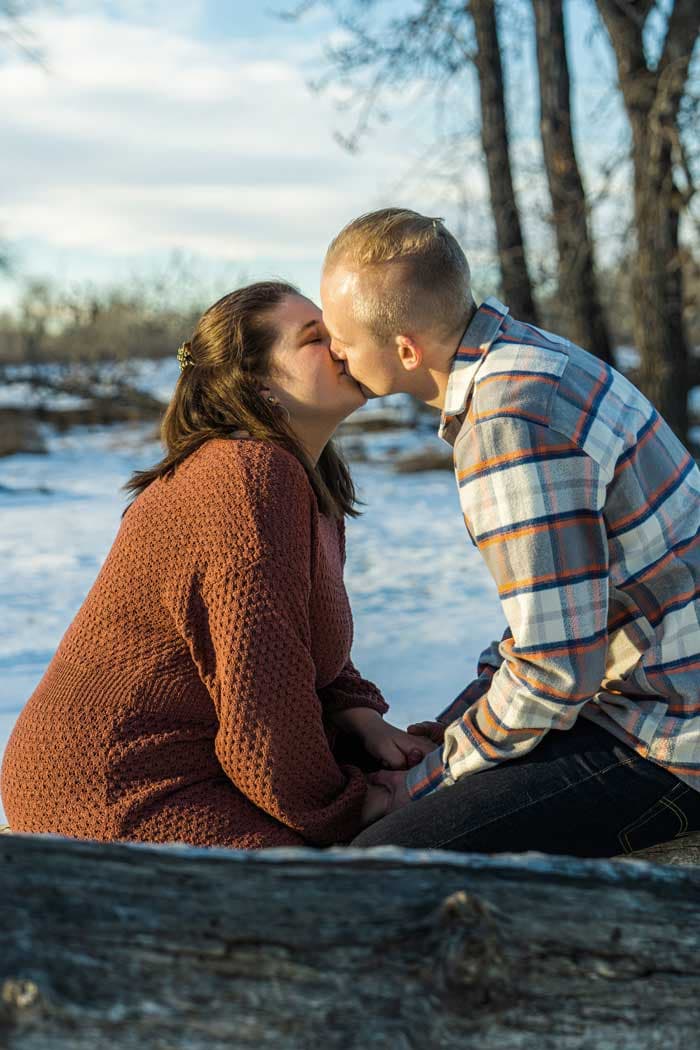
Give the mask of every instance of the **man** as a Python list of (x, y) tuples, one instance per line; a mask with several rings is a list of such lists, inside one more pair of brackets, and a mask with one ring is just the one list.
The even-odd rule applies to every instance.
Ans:
[(496, 298), (477, 307), (472, 297), (469, 266), (459, 245), (440, 220), (399, 209), (387, 209), (355, 219), (330, 244), (323, 268), (321, 298), (332, 351), (370, 398), (403, 391), (442, 410), (439, 435), (453, 446), (455, 472), (466, 528), (496, 581), (507, 625), (503, 638), (481, 654), (477, 677), (434, 723), (420, 723), (441, 745), (408, 773), (385, 771), (374, 776), (389, 792), (388, 815), (355, 839), (357, 845), (382, 844), (488, 851), (532, 849), (592, 856), (628, 852), (700, 826), (700, 539), (700, 474), (692, 457), (643, 395), (619, 373), (565, 339), (515, 320)]

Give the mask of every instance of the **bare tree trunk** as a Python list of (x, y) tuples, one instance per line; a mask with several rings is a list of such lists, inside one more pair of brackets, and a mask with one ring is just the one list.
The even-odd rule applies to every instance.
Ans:
[(688, 349), (682, 319), (683, 283), (678, 237), (679, 216), (684, 199), (674, 180), (674, 164), (679, 160), (680, 140), (677, 118), (692, 52), (700, 29), (700, 3), (696, 0), (675, 0), (669, 21), (661, 58), (656, 69), (649, 68), (641, 35), (653, 2), (621, 3), (617, 0), (597, 0), (597, 5), (612, 42), (617, 61), (619, 82), (632, 132), (632, 155), (634, 167), (634, 207), (637, 245), (633, 275), (634, 339), (641, 358), (640, 385), (682, 440), (686, 440), (688, 417), (687, 395), (689, 374)]
[(504, 298), (511, 311), (518, 319), (537, 324), (537, 316), (527, 264), (518, 208), (514, 192), (511, 168), (501, 58), (494, 0), (470, 0), (468, 7), (473, 19), (477, 44), (476, 63), (479, 84), (481, 111), (481, 136), (485, 156), (496, 235)]
[(532, 0), (535, 18), (540, 95), (540, 128), (558, 252), (558, 294), (567, 320), (566, 336), (607, 362), (612, 362), (610, 339), (597, 288), (593, 246), (589, 229), (586, 199), (577, 161), (571, 127), (570, 82), (565, 38), (562, 0)]

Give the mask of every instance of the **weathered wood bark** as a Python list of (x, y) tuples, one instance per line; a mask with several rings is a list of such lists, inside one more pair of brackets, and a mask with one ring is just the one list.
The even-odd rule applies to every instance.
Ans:
[(585, 861), (536, 855), (487, 857), (396, 850), (264, 851), (259, 853), (92, 843), (53, 837), (0, 835), (0, 1045), (8, 1050), (86, 1050), (136, 1047), (199, 1050), (257, 1047), (347, 1049), (373, 1047), (634, 1050), (694, 1046), (700, 1015), (700, 871), (624, 862)]
[(690, 58), (700, 30), (700, 3), (696, 0), (674, 0), (661, 56), (656, 68), (649, 67), (643, 41), (644, 24), (653, 4), (652, 0), (639, 0), (623, 3), (618, 0), (596, 0), (616, 55), (619, 82), (632, 133), (636, 251), (633, 257), (634, 340), (641, 356), (640, 385), (683, 440), (687, 432), (688, 350), (682, 319), (683, 290), (678, 238), (679, 214), (685, 202), (674, 176), (674, 168), (681, 160), (681, 142), (677, 119), (687, 77)]
[(473, 19), (477, 48), (475, 59), (479, 82), (481, 117), (481, 136), (486, 164), (504, 297), (513, 315), (521, 320), (537, 324), (537, 316), (526, 258), (519, 213), (514, 191), (511, 167), (501, 57), (494, 0), (469, 0), (468, 8)]
[(565, 317), (565, 335), (606, 362), (612, 362), (611, 344), (596, 281), (593, 245), (589, 228), (587, 202), (576, 156), (571, 124), (570, 81), (566, 46), (562, 0), (532, 0), (535, 22), (540, 104), (540, 128), (547, 179), (552, 206), (552, 217), (558, 253), (558, 295)]

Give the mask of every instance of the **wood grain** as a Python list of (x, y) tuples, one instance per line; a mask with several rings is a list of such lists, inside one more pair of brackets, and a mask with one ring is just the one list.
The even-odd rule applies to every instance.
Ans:
[(88, 842), (57, 837), (9, 835), (0, 838), (0, 1046), (9, 1050), (85, 1050), (140, 1047), (185, 1050), (244, 1048), (456, 1048), (633, 1050), (694, 1045), (700, 1013), (700, 870), (635, 860), (588, 861), (535, 854), (486, 856), (395, 849), (278, 850), (251, 852)]

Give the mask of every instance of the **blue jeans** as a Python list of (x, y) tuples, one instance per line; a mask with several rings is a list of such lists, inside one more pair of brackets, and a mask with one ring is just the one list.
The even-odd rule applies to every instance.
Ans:
[(632, 852), (700, 828), (700, 793), (661, 767), (644, 758), (589, 721), (580, 717), (569, 731), (551, 730), (529, 754), (484, 772), (468, 776), (398, 810), (363, 830), (350, 845), (365, 847), (391, 844), (404, 847), (487, 853), (537, 851), (587, 857), (605, 857)]

